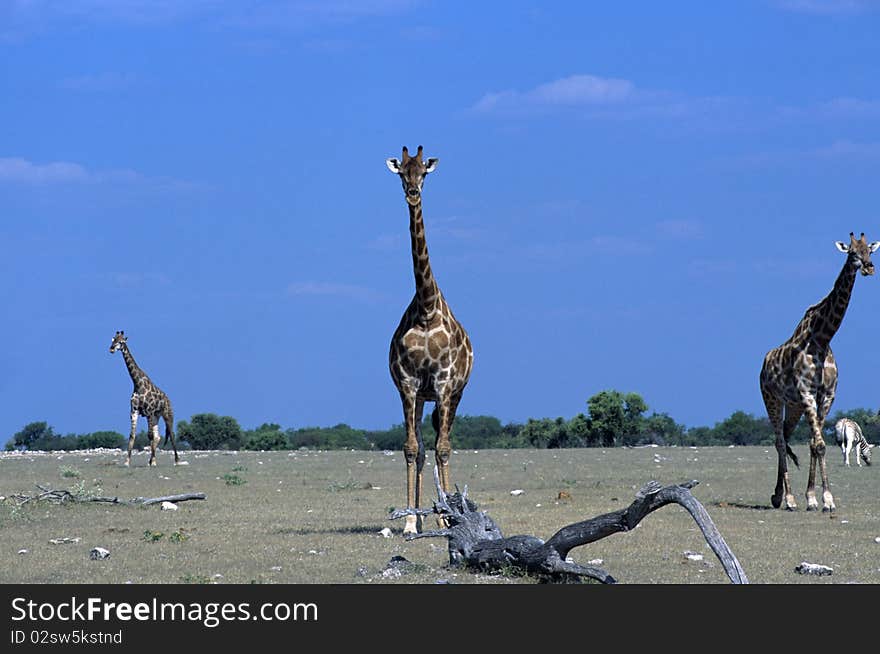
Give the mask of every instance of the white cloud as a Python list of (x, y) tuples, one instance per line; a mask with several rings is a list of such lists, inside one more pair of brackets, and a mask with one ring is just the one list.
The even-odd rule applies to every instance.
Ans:
[(374, 302), (383, 298), (382, 294), (370, 288), (356, 285), (341, 283), (313, 281), (305, 281), (288, 284), (287, 293), (292, 296), (326, 296), (347, 298), (367, 302)]
[(792, 12), (826, 15), (853, 14), (876, 9), (880, 6), (879, 0), (776, 0), (775, 4), (781, 8)]
[(698, 221), (692, 220), (681, 220), (671, 219), (658, 222), (656, 226), (659, 233), (669, 238), (681, 240), (692, 240), (704, 238), (705, 232), (704, 225)]
[(840, 97), (820, 105), (820, 109), (824, 114), (836, 117), (851, 118), (873, 118), (880, 117), (880, 101), (876, 100), (863, 100), (858, 98), (846, 97)]
[(867, 157), (871, 158), (880, 156), (880, 142), (857, 142), (846, 140), (838, 140), (827, 146), (815, 149), (810, 152), (812, 155), (825, 158), (862, 158)]
[(806, 106), (780, 106), (777, 111), (784, 119), (820, 119), (824, 120), (831, 119), (873, 119), (880, 118), (880, 100), (870, 100), (848, 96), (844, 96)]
[(13, 157), (0, 157), (0, 184), (26, 186), (35, 186), (64, 185), (68, 186), (102, 185), (121, 186), (143, 190), (181, 191), (206, 190), (208, 185), (165, 177), (149, 177), (136, 171), (124, 169), (106, 170), (93, 170), (74, 162), (60, 161), (37, 163), (23, 158)]
[(108, 72), (92, 74), (70, 77), (63, 79), (58, 83), (59, 87), (67, 90), (91, 92), (116, 91), (131, 87), (136, 79), (134, 75), (126, 73)]
[(124, 288), (140, 288), (150, 286), (168, 286), (171, 282), (169, 277), (162, 273), (138, 272), (117, 272), (111, 274), (112, 281), (119, 287)]
[(267, 0), (244, 3), (218, 0), (12, 0), (11, 5), (5, 8), (12, 28), (26, 31), (44, 28), (48, 26), (66, 28), (71, 22), (90, 23), (164, 24), (188, 20), (204, 20), (227, 26), (278, 29), (303, 27), (319, 23), (348, 21), (403, 12), (417, 6), (423, 0)]
[(219, 9), (223, 4), (221, 0), (188, 0), (184, 3), (177, 0), (12, 0), (11, 15), (14, 20), (27, 21), (57, 21), (69, 19), (81, 19), (104, 22), (158, 23), (187, 17)]
[(45, 164), (36, 164), (21, 158), (0, 158), (0, 182), (36, 184), (69, 183), (80, 183), (90, 181), (91, 175), (84, 167), (78, 164), (67, 162), (53, 162)]
[(579, 74), (545, 83), (525, 92), (511, 90), (486, 93), (471, 109), (477, 112), (488, 112), (500, 110), (522, 109), (561, 106), (604, 106), (616, 104), (635, 99), (637, 94), (633, 83), (625, 79), (606, 78), (584, 74)]
[[(750, 104), (736, 98), (714, 97), (691, 97), (668, 91), (638, 88), (632, 81), (618, 78), (609, 78), (586, 74), (577, 74), (541, 84), (527, 91), (509, 90), (486, 93), (468, 109), (469, 113), (491, 115), (537, 115), (566, 112), (593, 119), (609, 119), (668, 118), (711, 119), (710, 124), (722, 125), (728, 128), (743, 120), (743, 115), (749, 114)], [(703, 124), (699, 120), (692, 125)]]

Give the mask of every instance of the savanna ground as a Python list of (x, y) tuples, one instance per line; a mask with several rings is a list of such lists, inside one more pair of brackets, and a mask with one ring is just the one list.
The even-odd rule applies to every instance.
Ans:
[[(160, 453), (158, 468), (148, 468), (145, 453), (135, 455), (131, 469), (122, 465), (124, 454), (118, 451), (0, 454), (0, 542), (0, 583), (230, 583), (465, 583), (500, 584), (535, 583), (533, 578), (479, 574), (449, 568), (445, 539), (403, 540), (402, 521), (387, 521), (388, 511), (405, 503), (405, 468), (401, 453), (355, 451), (183, 452), (180, 457), (189, 465), (174, 467), (169, 452)], [(804, 468), (791, 471), (799, 511), (770, 510), (769, 498), (775, 483), (776, 451), (767, 447), (741, 447), (456, 451), (451, 461), (453, 482), (468, 485), (471, 498), (493, 517), (506, 535), (529, 534), (548, 539), (559, 527), (627, 506), (639, 487), (653, 478), (665, 485), (695, 479), (701, 481), (692, 493), (705, 506), (753, 584), (880, 583), (880, 507), (878, 501), (880, 466), (844, 468), (838, 448), (829, 448), (829, 474), (838, 511), (831, 515), (803, 510), (809, 453), (804, 445), (795, 448)], [(690, 515), (675, 504), (651, 513), (632, 533), (620, 533), (571, 552), (578, 563), (596, 560), (622, 583), (653, 584), (729, 583)], [(180, 502), (178, 511), (163, 511), (157, 506), (118, 506), (91, 502), (61, 505), (32, 502), (18, 507), (10, 495), (38, 493), (35, 484), (125, 499), (201, 491), (207, 500)], [(793, 569), (803, 561), (831, 566), (835, 574), (823, 577), (798, 575)], [(382, 574), (393, 556), (403, 556), (413, 564), (403, 575)], [(430, 452), (425, 487), (429, 507), (434, 495)], [(98, 545), (112, 552), (106, 560), (90, 560), (89, 551)], [(50, 544), (50, 539), (79, 538), (77, 543)], [(704, 554), (702, 562), (686, 559), (687, 551)], [(378, 533), (387, 526), (394, 530), (391, 539)], [(566, 491), (571, 499), (557, 499), (560, 491)]]

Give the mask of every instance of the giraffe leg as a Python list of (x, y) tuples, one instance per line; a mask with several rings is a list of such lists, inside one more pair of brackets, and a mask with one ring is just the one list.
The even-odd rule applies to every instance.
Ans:
[[(794, 403), (785, 405), (784, 419), (783, 424), (783, 438), (785, 445), (785, 452), (790, 452), (789, 442), (792, 434), (803, 414), (803, 409), (799, 404)], [(786, 470), (784, 474), (785, 504), (787, 510), (794, 510), (797, 508), (794, 495), (791, 491), (791, 486), (786, 464)], [(792, 459), (794, 460), (797, 465), (797, 459)], [(791, 453), (790, 456), (795, 457)]]
[(823, 512), (833, 512), (836, 508), (830, 489), (830, 485), (828, 481), (826, 463), (826, 446), (822, 431), (822, 426), (834, 400), (834, 394), (833, 390), (824, 395), (818, 405), (817, 419), (819, 440), (817, 448), (818, 461), (823, 490)]
[[(404, 423), (406, 431), (406, 440), (403, 446), (403, 450), (407, 472), (407, 508), (418, 508), (416, 495), (417, 481), (417, 463), (419, 451), (418, 433), (416, 427), (416, 400), (415, 393), (409, 394), (401, 392), (404, 416)], [(418, 516), (410, 515), (406, 517), (403, 534), (418, 533)]]
[(461, 398), (461, 392), (451, 396), (445, 401), (438, 401), (435, 409), (437, 418), (435, 426), (437, 433), (437, 438), (435, 446), (435, 457), (442, 488), (448, 493), (452, 485), (450, 477), (449, 464), (452, 449), (451, 445), (450, 432), (454, 421), (456, 410)]
[(148, 432), (150, 440), (151, 456), (150, 454), (149, 466), (154, 467), (157, 465), (156, 458), (156, 449), (161, 439), (160, 438), (158, 426), (158, 416), (150, 416), (148, 419)]
[[(810, 453), (810, 463), (806, 495), (808, 511), (818, 510), (818, 503), (815, 491), (815, 483), (817, 463), (824, 454), (825, 446), (821, 431), (821, 424), (818, 417), (816, 399), (810, 394), (804, 394), (803, 399), (805, 406), (804, 412), (807, 418), (811, 430)], [(822, 470), (823, 484), (825, 480), (824, 465), (823, 461)]]
[(766, 391), (762, 388), (763, 398), (770, 422), (776, 436), (775, 443), (778, 457), (777, 480), (776, 486), (770, 502), (774, 508), (780, 508), (784, 493), (786, 500), (786, 508), (792, 510), (796, 507), (790, 489), (787, 467), (786, 452), (786, 446), (783, 428), (783, 403), (771, 393)]
[[(418, 448), (416, 459), (416, 473), (415, 502), (414, 507), (418, 509), (421, 505), (421, 500), (423, 489), (423, 469), (426, 457), (423, 437), (421, 431), (421, 426), (424, 407), (424, 401), (417, 399), (415, 403), (414, 424)], [(416, 516), (416, 529), (417, 533), (421, 533), (422, 529), (422, 516)]]
[(127, 468), (131, 463), (131, 457), (136, 435), (137, 422), (138, 418), (138, 411), (133, 409), (131, 413), (131, 423), (130, 436), (128, 446), (127, 457), (124, 464)]

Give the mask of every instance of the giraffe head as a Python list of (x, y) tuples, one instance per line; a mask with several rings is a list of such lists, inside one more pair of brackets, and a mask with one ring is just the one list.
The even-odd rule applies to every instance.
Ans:
[(439, 160), (438, 158), (429, 158), (424, 162), (422, 158), (423, 147), (419, 144), (416, 156), (409, 156), (406, 145), (402, 149), (402, 161), (392, 157), (386, 160), (386, 164), (391, 172), (399, 175), (404, 189), (406, 200), (409, 204), (415, 206), (421, 201), (421, 192), (425, 177), (429, 173), (434, 171)]
[(861, 233), (860, 239), (856, 240), (853, 233), (850, 233), (850, 242), (848, 245), (843, 242), (836, 242), (837, 248), (842, 252), (847, 253), (851, 264), (857, 267), (861, 272), (863, 276), (874, 275), (874, 265), (871, 260), (871, 254), (880, 248), (880, 241), (873, 242), (869, 244), (866, 240), (864, 233)]
[(126, 342), (126, 337), (123, 331), (117, 331), (114, 336), (110, 346), (110, 353), (113, 353), (120, 349)]

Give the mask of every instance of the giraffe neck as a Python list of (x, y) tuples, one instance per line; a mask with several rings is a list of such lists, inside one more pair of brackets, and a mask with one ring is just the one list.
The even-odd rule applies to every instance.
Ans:
[(136, 389), (138, 388), (148, 379), (146, 374), (142, 371), (136, 363), (126, 343), (123, 343), (121, 347), (122, 354), (127, 368)]
[(417, 298), (420, 313), (424, 315), (430, 314), (435, 310), (440, 297), (439, 289), (432, 272), (429, 260), (422, 211), (422, 205), (420, 200), (416, 205), (409, 205), (410, 221), (411, 246)]
[(848, 307), (858, 268), (847, 259), (830, 293), (818, 303), (808, 310), (795, 335), (805, 342), (811, 341), (823, 346), (828, 346), (831, 340), (839, 328)]

